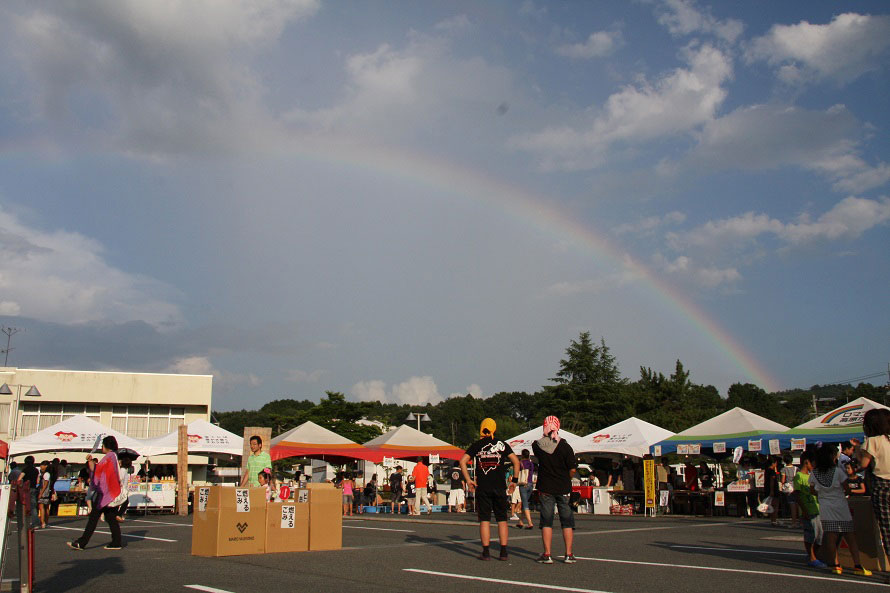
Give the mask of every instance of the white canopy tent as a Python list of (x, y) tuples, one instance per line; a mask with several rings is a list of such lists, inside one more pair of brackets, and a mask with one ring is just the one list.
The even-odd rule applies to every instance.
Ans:
[[(543, 426), (539, 426), (535, 428), (509, 439), (505, 439), (513, 450), (515, 454), (520, 455), (524, 449), (528, 449), (531, 455), (533, 442), (543, 437)], [(583, 442), (581, 437), (563, 429), (559, 429), (559, 436), (567, 441), (573, 449), (575, 453), (583, 452)]]
[(11, 456), (37, 452), (54, 451), (87, 451), (100, 450), (102, 438), (106, 436), (114, 436), (117, 441), (119, 448), (129, 448), (141, 454), (144, 447), (144, 442), (126, 435), (103, 425), (83, 415), (76, 415), (72, 417), (25, 437), (17, 439), (10, 444), (9, 451)]
[(651, 446), (661, 441), (672, 437), (675, 433), (634, 417), (632, 417), (592, 433), (580, 438), (581, 442), (580, 447), (575, 453), (585, 453), (618, 454), (640, 457), (648, 454)]
[[(240, 457), (243, 453), (243, 438), (204, 420), (195, 420), (187, 425), (188, 443), (188, 453), (193, 455), (208, 454), (226, 454)], [(178, 429), (165, 435), (143, 441), (141, 453), (147, 457), (168, 454), (175, 454), (178, 450)]]

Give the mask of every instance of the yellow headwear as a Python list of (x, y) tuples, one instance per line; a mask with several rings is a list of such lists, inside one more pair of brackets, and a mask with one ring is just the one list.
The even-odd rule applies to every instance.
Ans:
[(489, 436), (493, 436), (496, 430), (496, 422), (491, 418), (487, 418), (482, 421), (480, 428), (480, 437), (486, 436), (485, 433), (486, 429), (490, 433)]

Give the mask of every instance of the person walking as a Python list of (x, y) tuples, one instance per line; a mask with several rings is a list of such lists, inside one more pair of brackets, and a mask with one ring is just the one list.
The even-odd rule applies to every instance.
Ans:
[(555, 416), (548, 416), (543, 423), (543, 436), (532, 444), (532, 450), (538, 461), (538, 471), (537, 488), (541, 506), (540, 517), (543, 551), (536, 561), (543, 564), (552, 564), (551, 546), (553, 534), (554, 507), (558, 511), (565, 545), (565, 553), (564, 562), (569, 564), (577, 562), (573, 553), (573, 532), (575, 525), (574, 517), (570, 502), (572, 487), (572, 478), (578, 469), (574, 451), (567, 441), (559, 436), (560, 420)]
[(823, 541), (823, 530), (821, 522), (819, 503), (810, 485), (810, 475), (813, 469), (812, 456), (809, 452), (803, 452), (800, 458), (800, 467), (793, 480), (795, 506), (799, 507), (804, 534), (804, 545), (808, 560), (808, 566), (816, 568), (825, 568), (826, 564), (820, 561), (816, 555)]
[(104, 515), (104, 519), (108, 524), (112, 538), (110, 543), (106, 544), (105, 549), (114, 550), (121, 550), (121, 530), (117, 517), (117, 508), (112, 504), (122, 495), (118, 460), (116, 453), (118, 446), (115, 437), (109, 435), (103, 438), (102, 445), (103, 458), (97, 464), (91, 478), (94, 495), (92, 509), (88, 517), (87, 524), (81, 537), (76, 540), (67, 542), (68, 546), (75, 550), (84, 550), (95, 530), (100, 517)]
[(846, 497), (848, 488), (846, 471), (838, 465), (838, 450), (835, 445), (824, 443), (816, 452), (814, 469), (809, 479), (810, 485), (818, 496), (826, 550), (825, 557), (830, 561), (829, 570), (836, 574), (843, 574), (838, 560), (837, 545), (841, 536), (846, 541), (854, 563), (854, 574), (865, 576), (871, 575), (870, 571), (861, 566), (857, 540), (855, 536), (853, 520)]
[(246, 464), (246, 468), (242, 476), (241, 483), (241, 487), (260, 487), (258, 474), (265, 469), (272, 467), (272, 461), (268, 452), (263, 451), (262, 439), (259, 435), (250, 436), (249, 443), (251, 453), (248, 457)]
[(530, 450), (524, 449), (521, 456), (518, 487), (521, 505), (522, 516), (517, 526), (520, 530), (524, 528), (529, 530), (533, 529), (533, 525), (530, 508), (530, 500), (534, 487), (536, 474), (534, 464), (530, 458)]
[(415, 515), (421, 515), (421, 507), (425, 500), (428, 509), (427, 514), (431, 514), (432, 510), (432, 505), (427, 493), (428, 483), (430, 475), (429, 467), (423, 463), (423, 458), (419, 456), (416, 460), (416, 464), (411, 474), (414, 478), (415, 494)]
[[(475, 492), (475, 504), (480, 527), (480, 536), (482, 552), (478, 558), (482, 560), (490, 560), (490, 538), (491, 516), (493, 512), (498, 525), (500, 549), (499, 560), (504, 561), (508, 560), (508, 502), (506, 480), (503, 464), (508, 461), (512, 464), (514, 472), (513, 482), (510, 486), (511, 492), (518, 481), (519, 461), (509, 444), (495, 437), (496, 423), (492, 418), (485, 418), (480, 425), (480, 438), (467, 449), (460, 460), (460, 466), (463, 477), (469, 488)], [(475, 469), (475, 479), (470, 477), (467, 466), (472, 459)]]
[(890, 554), (890, 410), (882, 409), (873, 409), (866, 412), (863, 418), (863, 431), (866, 437), (865, 442), (856, 448), (856, 454), (859, 459), (859, 465), (864, 469), (871, 468), (871, 498), (874, 514), (880, 529), (883, 547), (886, 554)]

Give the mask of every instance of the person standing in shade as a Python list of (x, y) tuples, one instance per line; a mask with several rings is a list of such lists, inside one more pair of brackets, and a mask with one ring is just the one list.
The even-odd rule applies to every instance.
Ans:
[(84, 550), (97, 526), (100, 516), (104, 516), (112, 537), (111, 542), (104, 549), (115, 550), (121, 549), (121, 530), (117, 517), (117, 507), (112, 504), (122, 493), (119, 463), (116, 453), (118, 446), (114, 436), (105, 436), (102, 441), (102, 451), (104, 456), (96, 465), (92, 475), (91, 482), (94, 494), (94, 500), (87, 524), (81, 537), (66, 544), (74, 550)]
[(466, 502), (465, 491), (466, 483), (464, 482), (459, 463), (455, 463), (450, 472), (450, 490), (448, 494), (448, 500), (449, 512), (466, 512)]
[[(521, 505), (522, 516), (517, 528), (533, 529), (533, 524), (531, 516), (530, 505), (531, 495), (534, 489), (535, 479), (535, 467), (530, 458), (530, 451), (524, 448), (520, 462), (520, 470), (518, 487)], [(525, 524), (522, 523), (524, 518)]]
[(571, 479), (578, 469), (574, 451), (567, 441), (559, 436), (560, 420), (555, 416), (548, 416), (544, 421), (542, 438), (532, 443), (532, 450), (538, 461), (538, 471), (537, 488), (541, 505), (540, 522), (542, 533), (543, 552), (536, 562), (544, 564), (552, 564), (551, 547), (553, 531), (554, 507), (558, 511), (566, 550), (563, 562), (571, 564), (576, 562), (573, 552), (573, 532), (575, 525), (574, 517), (570, 502), (572, 487)]
[(265, 469), (272, 467), (272, 461), (269, 453), (263, 451), (262, 440), (260, 436), (255, 435), (250, 437), (249, 442), (251, 453), (246, 462), (246, 469), (242, 477), (241, 486), (260, 487), (258, 474)]
[(391, 496), (391, 511), (394, 515), (400, 513), (403, 490), (403, 483), (402, 466), (396, 466), (395, 471), (390, 475), (389, 480)]
[[(480, 439), (469, 447), (460, 460), (461, 472), (468, 487), (475, 491), (476, 510), (480, 525), (480, 535), (482, 550), (479, 560), (490, 560), (490, 538), (491, 516), (493, 512), (498, 525), (500, 549), (499, 560), (508, 561), (508, 501), (505, 472), (503, 466), (506, 461), (512, 462), (514, 477), (510, 487), (511, 492), (516, 485), (520, 468), (519, 460), (507, 443), (495, 437), (496, 423), (492, 418), (486, 418), (480, 425)], [(475, 470), (475, 479), (470, 478), (466, 464), (473, 459)]]
[(428, 494), (428, 484), (430, 476), (430, 471), (428, 466), (423, 463), (423, 457), (417, 457), (417, 462), (412, 471), (412, 475), (414, 478), (415, 492), (415, 515), (420, 515), (423, 502), (427, 505), (428, 510), (427, 514), (431, 514), (432, 510), (432, 506)]
[(864, 443), (857, 447), (856, 453), (862, 468), (871, 468), (871, 498), (874, 515), (878, 523), (880, 531), (885, 554), (890, 555), (890, 411), (883, 409), (873, 409), (866, 412), (863, 418), (863, 431), (866, 436)]

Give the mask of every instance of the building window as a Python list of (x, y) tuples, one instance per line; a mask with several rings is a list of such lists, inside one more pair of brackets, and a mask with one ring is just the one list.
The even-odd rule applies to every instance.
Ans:
[[(100, 418), (98, 405), (93, 405), (66, 403), (62, 404), (56, 403), (26, 403), (21, 405), (21, 424), (17, 437), (24, 437), (51, 426), (65, 419), (71, 418), (75, 415), (84, 415), (98, 422)], [(0, 411), (0, 426), (4, 426), (3, 421), (4, 417)], [(9, 407), (6, 403), (7, 409), (6, 414), (8, 419)]]
[(4, 432), (8, 432), (10, 425), (10, 414), (11, 404), (7, 403), (2, 403), (4, 404), (0, 404), (0, 427)]
[(185, 410), (181, 407), (172, 408), (167, 406), (140, 406), (114, 406), (112, 412), (112, 428), (131, 437), (141, 439), (158, 437), (169, 433), (185, 422)]

